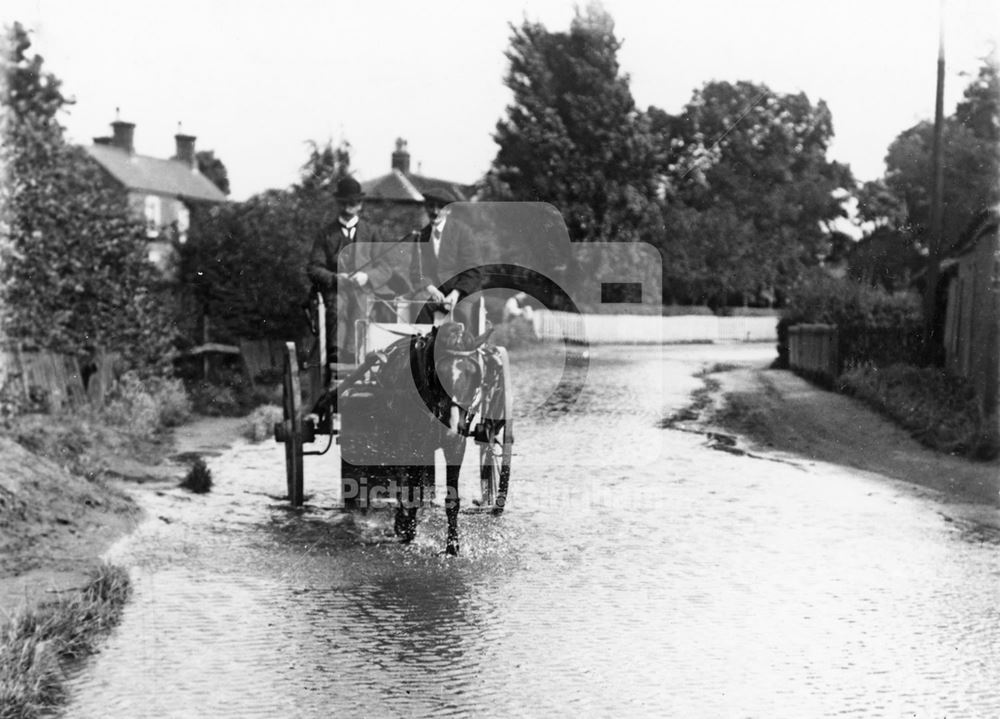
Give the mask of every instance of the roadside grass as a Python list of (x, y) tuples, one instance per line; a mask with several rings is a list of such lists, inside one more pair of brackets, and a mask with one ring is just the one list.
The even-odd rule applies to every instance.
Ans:
[(727, 429), (752, 438), (754, 441), (769, 445), (773, 444), (773, 420), (760, 406), (759, 402), (752, 393), (732, 393), (726, 395), (722, 407), (715, 411), (711, 418), (711, 422)]
[(94, 653), (100, 640), (120, 621), (123, 608), (131, 593), (131, 583), (125, 568), (103, 564), (86, 587), (71, 596), (15, 613), (0, 630), (0, 719), (32, 719), (49, 715), (68, 698), (66, 673), (71, 664)]
[(884, 368), (860, 367), (845, 372), (837, 381), (838, 390), (862, 400), (911, 432), (919, 441), (937, 451), (982, 460), (991, 460), (1000, 455), (1000, 441), (995, 430), (996, 417), (988, 418), (982, 416), (970, 384), (964, 379), (935, 368), (923, 368), (902, 364), (895, 364)]

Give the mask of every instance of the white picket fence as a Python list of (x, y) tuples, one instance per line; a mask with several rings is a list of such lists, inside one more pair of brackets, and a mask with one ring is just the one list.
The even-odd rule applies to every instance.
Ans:
[(597, 344), (657, 344), (693, 342), (772, 342), (777, 340), (777, 317), (722, 317), (711, 315), (668, 316), (640, 315), (584, 315), (572, 313), (543, 310), (534, 312), (532, 319), (535, 335), (542, 340), (566, 340), (574, 342)]

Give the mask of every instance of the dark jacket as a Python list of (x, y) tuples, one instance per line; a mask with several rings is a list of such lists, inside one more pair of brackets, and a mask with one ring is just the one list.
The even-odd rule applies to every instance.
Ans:
[(378, 247), (370, 244), (382, 242), (382, 235), (362, 218), (356, 226), (355, 236), (351, 241), (342, 234), (340, 223), (336, 221), (327, 226), (315, 240), (307, 265), (307, 276), (320, 290), (331, 291), (336, 289), (336, 275), (337, 271), (350, 273), (360, 269), (368, 275), (371, 290), (377, 291), (388, 282), (393, 270), (385, 261), (385, 256), (380, 257), (381, 251)]
[(479, 290), (482, 285), (479, 255), (472, 232), (467, 226), (453, 218), (448, 218), (445, 223), (441, 240), (439, 254), (435, 257), (431, 239), (432, 225), (428, 224), (420, 232), (413, 254), (410, 271), (410, 279), (415, 289), (422, 289), (432, 284), (447, 295), (452, 289), (458, 289), (460, 298)]

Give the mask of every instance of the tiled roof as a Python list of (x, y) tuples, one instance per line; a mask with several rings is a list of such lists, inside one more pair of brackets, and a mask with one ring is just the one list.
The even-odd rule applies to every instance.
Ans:
[(460, 200), (467, 200), (471, 195), (471, 187), (449, 181), (410, 173), (404, 173), (397, 169), (393, 169), (390, 173), (362, 183), (362, 188), (369, 199), (405, 202), (423, 202), (422, 192), (432, 188), (447, 188), (458, 196)]
[(422, 202), (423, 198), (419, 191), (403, 172), (394, 168), (390, 173), (362, 183), (362, 188), (368, 199), (379, 200)]
[(116, 147), (104, 145), (92, 145), (84, 149), (115, 178), (130, 190), (139, 190), (188, 199), (215, 202), (226, 202), (226, 197), (212, 182), (199, 172), (182, 161), (158, 159), (129, 153)]

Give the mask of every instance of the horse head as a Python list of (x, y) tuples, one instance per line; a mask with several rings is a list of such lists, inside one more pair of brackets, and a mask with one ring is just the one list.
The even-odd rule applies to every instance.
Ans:
[(435, 330), (431, 350), (433, 354), (434, 380), (432, 384), (435, 390), (440, 390), (434, 404), (439, 409), (434, 414), (453, 432), (467, 435), (469, 420), (481, 402), (482, 368), (479, 348), (487, 341), (492, 330), (474, 338), (458, 323), (446, 323)]

